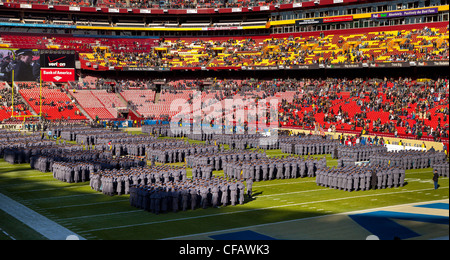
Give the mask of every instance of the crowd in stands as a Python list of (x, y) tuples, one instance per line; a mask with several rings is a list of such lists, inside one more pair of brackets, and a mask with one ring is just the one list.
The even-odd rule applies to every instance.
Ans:
[(420, 29), (389, 31), (377, 31), (360, 34), (321, 34), (317, 36), (291, 36), (283, 38), (252, 39), (252, 38), (220, 40), (202, 39), (191, 40), (171, 39), (165, 39), (149, 52), (129, 51), (122, 50), (113, 52), (106, 49), (99, 50), (92, 53), (81, 53), (80, 58), (92, 64), (107, 67), (111, 66), (134, 67), (207, 67), (232, 66), (236, 67), (245, 66), (284, 66), (320, 64), (324, 65), (399, 62), (415, 62), (449, 60), (448, 26), (432, 28), (425, 26)]
[(324, 129), (353, 130), (376, 133), (405, 134), (413, 135), (418, 137), (427, 136), (448, 138), (449, 130), (448, 122), (449, 118), (448, 99), (448, 79), (431, 80), (422, 82), (405, 78), (394, 80), (390, 79), (378, 80), (362, 80), (328, 79), (314, 82), (314, 86), (320, 86), (314, 91), (295, 96), (293, 102), (283, 102), (280, 109), (282, 125), (295, 126), (300, 126), (307, 129), (315, 128), (316, 123)]
[(37, 114), (41, 113), (45, 118), (50, 120), (55, 119), (62, 119), (85, 120), (86, 118), (80, 111), (73, 102), (73, 100), (61, 89), (51, 83), (44, 83), (41, 88), (37, 82), (23, 82), (21, 83), (17, 83), (19, 92), (25, 101)]
[[(280, 99), (279, 112), (280, 126), (293, 126), (305, 129), (314, 129), (318, 127), (328, 131), (351, 130), (368, 133), (387, 133), (395, 135), (405, 134), (417, 137), (428, 136), (435, 138), (448, 138), (449, 133), (448, 84), (448, 78), (415, 80), (409, 78), (359, 79), (332, 78), (322, 79), (278, 79), (268, 80), (246, 79), (226, 79), (209, 78), (201, 80), (168, 80), (157, 101), (154, 85), (147, 81), (132, 81), (122, 80), (118, 82), (116, 91), (135, 109), (142, 115), (153, 119), (170, 118), (177, 113), (169, 113), (172, 102), (182, 100), (191, 104), (201, 97), (202, 103), (202, 108), (206, 110), (217, 102), (222, 102), (226, 99), (240, 98), (245, 100), (245, 106), (252, 107), (258, 100), (276, 98)], [(202, 90), (200, 97), (195, 95), (195, 90)], [(133, 90), (131, 86), (140, 86)], [(216, 119), (222, 116), (221, 112)]]
[(212, 67), (273, 66), (354, 64), (373, 63), (436, 61), (449, 60), (448, 26), (439, 26), (424, 25), (415, 29), (380, 31), (368, 31), (361, 33), (322, 33), (313, 36), (309, 34), (277, 38), (273, 37), (261, 38), (243, 37), (210, 39), (212, 38), (184, 39), (177, 38), (159, 39), (117, 39), (111, 38), (103, 39), (87, 37), (80, 38), (63, 36), (59, 37), (11, 35), (2, 34), (1, 41), (12, 48), (44, 49), (48, 46), (53, 46), (58, 49), (74, 50), (79, 53), (82, 69), (93, 70), (103, 68), (108, 70), (112, 67), (136, 67), (140, 68), (159, 67), (171, 68), (184, 67)]
[(117, 1), (109, 0), (96, 0), (98, 1), (90, 0), (16, 0), (13, 2), (26, 3), (30, 3), (56, 5), (86, 6), (106, 7), (113, 8), (159, 8), (182, 9), (211, 8), (222, 8), (245, 7), (251, 7), (272, 5), (296, 2), (304, 2), (300, 0), (295, 1), (289, 0), (260, 0), (256, 1), (250, 0), (196, 0), (192, 1), (178, 0), (167, 0), (163, 1), (157, 0), (121, 0)]
[[(233, 113), (232, 109), (210, 113), (216, 104), (224, 105), (226, 99), (242, 99), (245, 109), (252, 109), (260, 99), (279, 99), (278, 116), (279, 125), (283, 127), (293, 127), (326, 131), (338, 131), (349, 130), (361, 133), (384, 133), (396, 136), (407, 135), (415, 138), (430, 137), (436, 140), (449, 137), (449, 91), (448, 78), (429, 79), (391, 78), (379, 79), (375, 78), (361, 79), (332, 78), (320, 79), (274, 79), (270, 80), (254, 79), (223, 79), (211, 78), (191, 80), (163, 80), (163, 89), (158, 92), (153, 81), (146, 80), (126, 80), (100, 79), (87, 76), (87, 81), (97, 82), (87, 88), (78, 88), (84, 84), (83, 80), (77, 81), (78, 87), (71, 89), (70, 85), (63, 91), (47, 86), (43, 88), (43, 112), (49, 119), (85, 117), (78, 110), (77, 105), (85, 110), (91, 118), (112, 119), (120, 117), (115, 107), (126, 107), (134, 110), (145, 118), (167, 120), (178, 114), (177, 108), (182, 107), (183, 103), (192, 104), (201, 99), (201, 109), (208, 112), (199, 114), (206, 123), (213, 119), (217, 122)], [(39, 88), (36, 83), (18, 83), (22, 99), (16, 98), (24, 113), (28, 113), (27, 108), (31, 107), (35, 112), (39, 113)], [(6, 110), (10, 108), (11, 90), (3, 84), (1, 89), (2, 111), (6, 111), (6, 119), (10, 117)], [(247, 118), (254, 121), (263, 120), (266, 115), (260, 115), (255, 118)], [(172, 112), (171, 107), (175, 104), (176, 109)]]

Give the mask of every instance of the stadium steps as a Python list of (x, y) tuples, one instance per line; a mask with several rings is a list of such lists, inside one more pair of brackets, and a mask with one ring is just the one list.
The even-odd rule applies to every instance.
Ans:
[(76, 106), (83, 115), (88, 119), (92, 121), (93, 119), (84, 109), (78, 102), (76, 98), (72, 95), (68, 88), (67, 87), (68, 91), (66, 92), (69, 97), (73, 100), (75, 100), (75, 102), (73, 104), (77, 105)]
[(157, 104), (159, 103), (159, 101), (161, 93), (159, 92), (158, 91), (155, 95), (154, 103)]
[(128, 111), (129, 109), (134, 115), (134, 117), (137, 117), (141, 115), (135, 110), (129, 107), (128, 106), (128, 101), (119, 93), (115, 93), (116, 96), (125, 104), (127, 104)]

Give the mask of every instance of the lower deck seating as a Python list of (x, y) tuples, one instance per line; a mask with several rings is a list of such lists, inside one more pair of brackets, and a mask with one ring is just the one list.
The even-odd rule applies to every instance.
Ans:
[[(26, 88), (18, 90), (24, 99), (38, 115), (41, 111), (45, 118), (50, 120), (63, 119), (84, 120), (86, 118), (67, 95), (59, 89), (53, 89), (45, 87), (42, 88), (36, 87), (32, 88)], [(40, 99), (40, 95), (42, 98), (42, 105)]]

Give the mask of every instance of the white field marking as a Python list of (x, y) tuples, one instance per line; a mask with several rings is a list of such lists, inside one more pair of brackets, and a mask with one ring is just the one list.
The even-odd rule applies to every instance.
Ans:
[[(294, 182), (294, 180), (299, 180), (304, 178), (297, 178), (293, 179), (288, 179), (292, 181), (288, 182), (282, 183), (277, 183), (261, 185), (257, 185), (258, 182), (255, 182), (253, 187), (255, 188), (262, 187), (267, 187), (274, 186), (291, 184), (295, 184), (310, 183), (315, 182), (315, 180), (302, 181), (298, 182)], [(0, 186), (2, 188), (4, 188), (32, 184), (36, 184), (43, 183), (41, 184), (50, 183), (56, 183), (62, 185), (66, 185), (71, 183), (69, 183), (63, 182), (56, 179), (52, 180), (40, 182), (26, 183), (11, 184), (3, 185)], [(406, 173), (406, 175), (410, 174), (425, 173), (430, 173), (433, 171), (429, 170), (431, 171), (414, 172), (410, 172)], [(42, 177), (42, 175), (40, 176), (32, 176), (35, 177)], [(442, 178), (449, 178), (447, 177), (439, 177)], [(309, 177), (304, 177), (307, 178), (311, 178)]]
[(50, 197), (40, 198), (32, 199), (28, 199), (24, 201), (37, 201), (44, 200), (61, 199), (70, 198), (84, 196), (99, 195), (103, 195), (103, 193), (102, 193), (98, 192), (100, 193), (87, 193), (83, 194), (69, 195), (64, 196)]
[[(308, 190), (292, 192), (285, 193), (281, 193), (265, 195), (259, 195), (256, 197), (268, 197), (281, 196), (299, 193), (303, 193), (317, 191), (328, 191), (333, 190), (335, 189), (327, 188), (324, 188), (320, 189)], [(87, 206), (96, 205), (98, 204), (113, 203), (117, 201), (112, 201), (110, 202), (102, 202), (86, 204), (77, 204), (64, 206), (49, 208), (45, 208), (47, 209), (51, 209), (66, 208), (70, 207)], [(127, 200), (119, 200), (116, 202), (120, 202), (125, 201)], [(70, 195), (73, 196), (83, 196), (81, 195)], [(98, 193), (94, 193), (97, 194), (103, 194), (100, 192)], [(65, 197), (71, 197), (69, 196), (62, 196)], [(40, 199), (35, 199), (38, 200)], [(279, 199), (274, 199), (277, 200)]]
[[(50, 239), (51, 240), (58, 240), (65, 239), (67, 235), (71, 235), (75, 233), (68, 229), (31, 209), (20, 203), (0, 193), (0, 209), (4, 211), (19, 221), (33, 229), (37, 232)], [(79, 238), (84, 240), (83, 236)]]
[[(23, 183), (11, 184), (1, 185), (0, 188), (5, 188), (19, 186), (23, 186), (32, 185), (41, 184), (52, 183), (52, 185), (58, 184), (59, 185), (66, 185), (71, 183), (69, 183), (63, 182), (56, 179), (53, 179), (53, 180), (38, 182), (29, 182)], [(72, 184), (74, 184), (73, 182)]]
[[(395, 207), (404, 206), (409, 206), (420, 205), (426, 203), (442, 202), (444, 200), (436, 200), (434, 201), (428, 201), (412, 203), (395, 205), (383, 207), (375, 208), (368, 209), (355, 211), (339, 213), (324, 215), (297, 219), (268, 223), (261, 224), (242, 227), (227, 229), (223, 230), (213, 231), (202, 233), (192, 234), (181, 236), (165, 238), (160, 240), (165, 240), (178, 239), (190, 237), (201, 236), (226, 232), (230, 232), (244, 229), (248, 229), (261, 227), (273, 225), (283, 224), (292, 222), (303, 221), (320, 218), (332, 216), (344, 215), (357, 214), (365, 213), (380, 210), (384, 210)], [(332, 211), (326, 211), (327, 213)]]
[(306, 190), (293, 192), (281, 193), (276, 194), (262, 195), (254, 196), (258, 198), (265, 197), (281, 196), (294, 194), (301, 193), (311, 192), (318, 191), (329, 191), (329, 189), (326, 189), (322, 188), (324, 189), (320, 189)]
[[(42, 198), (26, 200), (24, 201), (33, 201), (49, 199), (54, 199), (67, 198), (79, 196), (94, 195), (99, 195), (103, 193), (98, 192), (100, 193), (92, 193), (86, 194), (74, 195), (55, 197)], [(257, 197), (265, 197), (280, 196), (293, 194), (300, 193), (315, 191), (319, 191), (323, 190), (326, 191), (330, 189), (317, 189), (313, 190), (299, 191), (296, 192), (282, 193), (266, 195), (261, 195)], [(265, 185), (257, 186), (255, 188), (261, 187), (265, 187), (281, 185), (288, 184), (297, 184), (306, 183), (304, 182), (291, 182), (287, 183), (277, 183)], [(85, 185), (73, 186), (69, 186), (57, 188), (42, 189), (42, 191), (49, 190), (57, 189), (76, 188), (87, 186), (89, 185), (87, 184)], [(94, 205), (99, 204), (99, 203), (94, 203), (90, 204), (75, 205), (67, 206), (60, 206), (62, 207), (48, 208), (51, 209), (61, 208), (68, 207), (72, 207), (83, 206)], [(406, 181), (413, 182), (417, 181), (419, 182), (423, 182), (425, 181), (417, 178), (412, 178), (414, 179), (409, 179)], [(29, 191), (21, 191), (19, 192), (12, 192), (14, 193), (31, 192)], [(61, 182), (61, 184), (67, 184), (69, 183)], [(39, 189), (35, 190), (30, 190), (33, 191), (39, 191)], [(316, 182), (314, 181), (305, 181), (308, 182)], [(100, 204), (102, 204), (105, 202), (101, 202)]]
[(138, 212), (143, 212), (143, 210), (129, 210), (131, 211), (126, 211), (110, 213), (99, 214), (93, 215), (83, 216), (73, 217), (65, 218), (61, 218), (59, 219), (63, 221), (68, 220), (80, 219), (91, 218), (107, 216), (123, 214), (133, 213)]
[[(253, 188), (267, 187), (283, 185), (296, 184), (310, 183), (314, 183), (316, 182), (315, 179), (313, 180), (298, 181), (296, 182), (293, 180), (300, 180), (306, 178), (310, 178), (308, 177), (303, 177), (305, 178), (300, 178), (290, 179), (288, 180), (292, 180), (290, 182), (276, 183), (259, 185), (257, 184), (265, 181), (255, 182), (254, 181)], [(433, 171), (425, 171), (421, 172), (412, 172), (406, 173), (406, 175), (410, 174), (425, 173), (430, 173)], [(407, 180), (414, 181), (418, 181), (421, 179), (415, 178), (413, 179), (409, 179)], [(421, 181), (427, 182), (429, 182), (425, 180), (423, 180)]]
[(300, 178), (295, 178), (297, 179), (289, 179), (291, 180), (290, 182), (282, 183), (275, 183), (271, 184), (257, 185), (258, 182), (254, 182), (253, 184), (253, 188), (267, 187), (283, 185), (296, 184), (310, 183), (317, 182), (314, 180), (304, 181), (298, 182), (294, 182), (294, 180), (298, 180)]
[(28, 176), (26, 175), (14, 177), (9, 177), (6, 175), (1, 176), (5, 179), (20, 179), (37, 178), (48, 177), (52, 177), (52, 174), (44, 174), (44, 173), (41, 175), (34, 175)]
[[(385, 193), (365, 195), (344, 197), (345, 198), (338, 198), (325, 200), (305, 202), (295, 204), (291, 204), (279, 205), (261, 208), (242, 210), (205, 215), (175, 219), (164, 220), (137, 224), (117, 226), (115, 227), (109, 227), (89, 230), (79, 233), (86, 233), (90, 232), (107, 230), (125, 228), (155, 224), (165, 223), (169, 222), (182, 221), (194, 219), (212, 217), (224, 215), (228, 215), (241, 213), (245, 213), (255, 211), (267, 210), (270, 209), (287, 207), (298, 206), (307, 204), (328, 202), (335, 201), (351, 199), (365, 197), (379, 196), (395, 194), (404, 193), (408, 193), (420, 191), (430, 190), (434, 190), (434, 188), (428, 188), (430, 189), (410, 190), (402, 191)], [(448, 186), (446, 187), (440, 187), (441, 189), (445, 188), (449, 188)]]
[(63, 208), (76, 207), (89, 206), (96, 205), (112, 203), (120, 202), (129, 201), (129, 199), (126, 199), (122, 200), (109, 201), (93, 203), (83, 204), (69, 205), (56, 207), (46, 208), (42, 208), (46, 210), (57, 209)]
[[(318, 191), (324, 191), (335, 190), (332, 188), (324, 187), (321, 189), (306, 190), (291, 192), (285, 193), (281, 193), (265, 195), (259, 195), (256, 197), (262, 197), (279, 196), (288, 195), (292, 194), (309, 192)], [(421, 179), (413, 178), (415, 179), (408, 179), (409, 182), (416, 182), (428, 183), (428, 181), (425, 181)], [(270, 185), (265, 185), (268, 186), (272, 186)], [(262, 186), (257, 186), (260, 187)], [(255, 186), (254, 187), (255, 189)]]
[(54, 190), (71, 189), (82, 188), (86, 186), (89, 186), (89, 184), (85, 184), (83, 185), (71, 186), (57, 187), (53, 188), (39, 189), (29, 190), (19, 191), (11, 192), (12, 194), (27, 193), (32, 192), (49, 191)]
[[(258, 183), (261, 183), (266, 181), (254, 182), (253, 184), (253, 188), (266, 187), (277, 186), (281, 185), (296, 184), (310, 183), (314, 183), (316, 182), (314, 178), (314, 180), (306, 180), (306, 178), (310, 178), (311, 177), (306, 177), (302, 178), (298, 177), (300, 178), (291, 179), (287, 179), (290, 180), (289, 182), (277, 183), (268, 184), (258, 185)], [(429, 170), (431, 171), (414, 172), (410, 172), (406, 173), (406, 175), (410, 174), (425, 173), (430, 173), (433, 171)], [(305, 181), (299, 181), (295, 182), (295, 180), (303, 180), (301, 179), (305, 179)], [(268, 180), (271, 181), (273, 180)]]
[(0, 231), (10, 238), (12, 240), (17, 240), (15, 238), (2, 229), (0, 227)]

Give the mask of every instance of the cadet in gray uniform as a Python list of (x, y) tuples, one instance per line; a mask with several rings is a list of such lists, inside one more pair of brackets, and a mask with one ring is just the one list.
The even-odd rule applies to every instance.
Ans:
[(249, 198), (252, 198), (252, 192), (253, 180), (254, 179), (250, 178), (246, 180), (246, 190), (247, 190), (246, 192)]
[(244, 202), (244, 193), (245, 185), (241, 182), (240, 181), (237, 183), (237, 187), (239, 192), (239, 203), (241, 206)]
[(218, 185), (216, 184), (215, 183), (211, 190), (212, 196), (212, 207), (214, 207), (214, 208), (218, 206), (219, 200), (219, 194), (220, 190)]
[(237, 187), (236, 182), (232, 182), (234, 183), (230, 184), (229, 188), (230, 192), (230, 201), (232, 206), (235, 206), (237, 201)]
[(221, 202), (223, 206), (226, 206), (228, 202), (228, 186), (229, 185), (226, 184), (222, 185), (220, 189), (222, 193)]
[(197, 200), (197, 196), (198, 192), (197, 188), (193, 187), (192, 186), (190, 190), (191, 210), (194, 210), (196, 208)]

